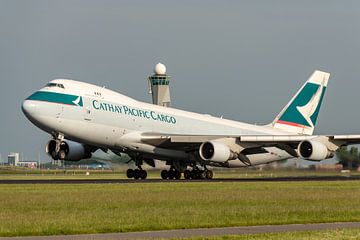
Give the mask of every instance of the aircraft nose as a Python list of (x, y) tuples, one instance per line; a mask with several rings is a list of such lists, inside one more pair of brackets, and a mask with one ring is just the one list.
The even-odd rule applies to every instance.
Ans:
[(23, 113), (27, 116), (30, 116), (35, 113), (37, 108), (36, 104), (32, 101), (28, 100), (24, 100), (22, 104), (22, 109)]

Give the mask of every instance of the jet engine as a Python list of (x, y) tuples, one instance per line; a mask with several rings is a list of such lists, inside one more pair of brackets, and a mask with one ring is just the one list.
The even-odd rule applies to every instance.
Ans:
[(91, 152), (87, 150), (86, 149), (84, 145), (80, 143), (68, 140), (61, 141), (60, 144), (59, 148), (57, 150), (57, 141), (55, 140), (50, 140), (46, 146), (46, 152), (55, 160), (60, 160), (77, 161), (91, 157)]
[(328, 158), (332, 156), (332, 154), (324, 144), (320, 142), (316, 141), (308, 140), (303, 140), (298, 146), (298, 153), (301, 158), (314, 161), (320, 161)]
[(220, 142), (214, 141), (210, 141), (202, 143), (199, 149), (199, 153), (201, 158), (206, 161), (223, 162), (237, 158), (236, 154), (234, 154), (226, 144)]

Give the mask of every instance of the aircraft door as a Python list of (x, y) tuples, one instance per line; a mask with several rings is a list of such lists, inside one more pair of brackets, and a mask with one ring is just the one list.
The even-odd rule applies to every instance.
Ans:
[(93, 117), (92, 119), (92, 112), (89, 106), (88, 106), (83, 109), (85, 109), (84, 118), (85, 121), (92, 121)]

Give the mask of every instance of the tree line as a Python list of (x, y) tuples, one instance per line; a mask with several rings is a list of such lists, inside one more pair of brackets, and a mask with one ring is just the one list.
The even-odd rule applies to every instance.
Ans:
[(344, 148), (340, 148), (336, 153), (337, 158), (339, 159), (339, 163), (342, 164), (343, 168), (346, 169), (350, 169), (350, 170), (359, 168), (360, 164), (360, 155), (359, 151), (357, 147), (352, 147), (349, 149), (346, 147), (342, 147)]

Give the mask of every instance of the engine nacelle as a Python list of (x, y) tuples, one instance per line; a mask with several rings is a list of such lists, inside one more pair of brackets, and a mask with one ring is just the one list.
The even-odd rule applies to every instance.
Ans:
[(316, 141), (308, 140), (303, 140), (298, 146), (298, 153), (301, 158), (314, 161), (320, 161), (328, 158), (332, 156), (332, 154), (324, 144), (320, 142)]
[(210, 141), (202, 143), (199, 149), (199, 153), (201, 158), (206, 161), (223, 162), (225, 162), (232, 159), (236, 159), (235, 155), (226, 144), (220, 142), (214, 141)]
[(50, 155), (51, 155), (54, 160), (61, 159), (59, 160), (77, 161), (91, 157), (91, 152), (87, 151), (84, 145), (80, 143), (68, 140), (65, 140), (60, 143), (60, 148), (56, 150), (56, 140), (50, 140), (46, 146), (46, 152)]

